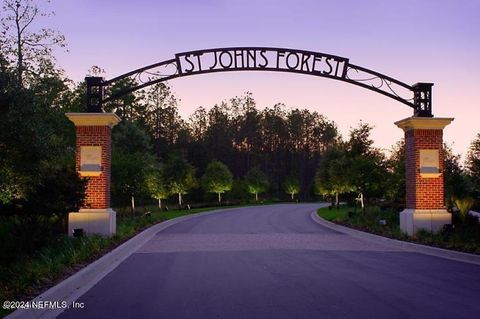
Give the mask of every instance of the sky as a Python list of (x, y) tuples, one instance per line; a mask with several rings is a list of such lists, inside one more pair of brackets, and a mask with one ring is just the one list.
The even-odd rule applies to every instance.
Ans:
[[(350, 62), (390, 76), (411, 85), (418, 82), (433, 82), (433, 114), (437, 117), (452, 117), (456, 119), (444, 130), (444, 140), (453, 147), (455, 153), (465, 154), (471, 141), (480, 131), (480, 17), (480, 0), (364, 0), (300, 0), (296, 1), (270, 0), (138, 0), (134, 1), (112, 0), (53, 0), (43, 8), (55, 11), (56, 15), (44, 21), (49, 26), (59, 30), (65, 35), (68, 43), (68, 52), (61, 50), (56, 53), (58, 63), (74, 81), (81, 81), (91, 66), (96, 65), (104, 69), (108, 79), (146, 65), (173, 58), (176, 53), (199, 49), (236, 46), (283, 47), (321, 52), (349, 58)], [(270, 107), (281, 101), (291, 108), (304, 108), (321, 113), (337, 123), (343, 136), (361, 120), (374, 126), (372, 137), (377, 147), (388, 149), (403, 136), (403, 132), (392, 123), (412, 115), (412, 109), (387, 97), (351, 84), (320, 77), (276, 72), (224, 72), (213, 74), (195, 75), (172, 80), (168, 83), (180, 100), (179, 112), (186, 119), (199, 105), (207, 108), (248, 91), (252, 92), (259, 108)]]

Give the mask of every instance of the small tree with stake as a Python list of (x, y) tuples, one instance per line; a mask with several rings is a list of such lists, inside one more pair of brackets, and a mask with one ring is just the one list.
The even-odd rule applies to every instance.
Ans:
[(207, 167), (205, 173), (202, 178), (202, 185), (204, 189), (208, 192), (214, 193), (218, 194), (218, 203), (221, 204), (221, 194), (232, 189), (233, 181), (233, 176), (232, 174), (226, 165), (218, 161), (212, 161)]
[(283, 184), (284, 191), (291, 196), (291, 199), (293, 202), (295, 195), (299, 193), (301, 188), (300, 187), (300, 183), (297, 177), (292, 176), (288, 176), (285, 180)]
[(170, 193), (178, 195), (178, 204), (181, 208), (183, 201), (182, 195), (187, 194), (189, 190), (197, 186), (197, 181), (195, 177), (195, 168), (182, 157), (175, 156), (171, 156), (167, 161), (164, 166), (163, 172), (168, 189)]
[(335, 200), (335, 205), (339, 207), (339, 195), (353, 191), (354, 189), (348, 177), (347, 171), (351, 164), (347, 157), (345, 149), (340, 146), (328, 150), (318, 166), (314, 180), (314, 191), (316, 194), (323, 195), (334, 196)]
[(266, 175), (258, 168), (252, 168), (247, 174), (245, 179), (249, 193), (255, 195), (255, 200), (258, 201), (258, 194), (261, 193), (265, 192), (268, 188), (269, 187), (269, 183)]
[(363, 211), (365, 212), (366, 198), (378, 198), (382, 197), (386, 188), (387, 178), (388, 174), (385, 156), (381, 151), (373, 146), (373, 141), (370, 137), (372, 127), (365, 123), (360, 123), (358, 126), (350, 131), (350, 137), (346, 144), (347, 148), (347, 160), (348, 165), (345, 166), (345, 175), (347, 184), (352, 186), (352, 189), (358, 193), (358, 200), (360, 203)]
[(162, 173), (161, 169), (156, 169), (149, 172), (146, 177), (146, 186), (148, 191), (152, 197), (158, 200), (158, 208), (161, 209), (162, 207), (162, 199), (167, 199), (170, 194), (169, 190)]

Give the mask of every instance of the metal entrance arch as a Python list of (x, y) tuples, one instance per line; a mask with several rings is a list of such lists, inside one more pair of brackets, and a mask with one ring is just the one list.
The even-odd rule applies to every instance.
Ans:
[[(419, 230), (438, 231), (451, 222), (451, 215), (444, 207), (444, 179), (443, 130), (454, 118), (432, 118), (432, 83), (418, 83), (411, 86), (382, 74), (350, 63), (349, 59), (328, 54), (301, 50), (259, 47), (237, 47), (201, 50), (179, 53), (172, 59), (147, 66), (108, 80), (98, 77), (87, 77), (87, 113), (67, 113), (66, 116), (76, 125), (76, 169), (79, 175), (88, 177), (85, 206), (78, 212), (69, 213), (69, 232), (72, 236), (75, 229), (84, 229), (87, 234), (113, 235), (116, 231), (116, 213), (110, 207), (111, 132), (113, 126), (120, 122), (120, 118), (113, 113), (104, 113), (103, 104), (129, 93), (160, 82), (191, 75), (231, 71), (271, 71), (297, 73), (333, 79), (353, 84), (386, 96), (413, 108), (413, 116), (394, 123), (405, 131), (406, 209), (400, 213), (400, 230), (412, 236)], [(136, 86), (111, 94), (109, 88), (124, 79), (134, 79)]]
[[(432, 83), (418, 83), (409, 85), (386, 75), (350, 63), (348, 58), (323, 53), (294, 49), (263, 47), (230, 47), (199, 50), (179, 53), (175, 54), (175, 58), (157, 63), (134, 70), (109, 80), (105, 80), (101, 77), (87, 77), (87, 111), (91, 113), (103, 113), (103, 104), (116, 99), (124, 95), (151, 85), (172, 79), (191, 75), (231, 71), (271, 71), (297, 73), (333, 79), (353, 84), (373, 91), (393, 99), (414, 109), (414, 117), (432, 117)], [(134, 87), (108, 95), (107, 89), (119, 81), (127, 78), (134, 79), (139, 84)]]

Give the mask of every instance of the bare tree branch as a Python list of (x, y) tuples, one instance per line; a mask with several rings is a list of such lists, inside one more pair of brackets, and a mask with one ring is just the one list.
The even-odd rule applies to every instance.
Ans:
[(0, 33), (0, 42), (1, 56), (10, 64), (15, 66), (17, 77), (17, 81), (20, 86), (24, 86), (35, 81), (35, 78), (47, 74), (44, 72), (55, 72), (55, 70), (48, 68), (55, 68), (53, 53), (54, 47), (65, 47), (65, 37), (57, 31), (47, 28), (35, 29), (33, 22), (38, 20), (39, 18), (49, 16), (53, 14), (45, 13), (39, 5), (33, 0), (3, 0), (3, 7), (4, 11), (0, 20), (3, 29)]

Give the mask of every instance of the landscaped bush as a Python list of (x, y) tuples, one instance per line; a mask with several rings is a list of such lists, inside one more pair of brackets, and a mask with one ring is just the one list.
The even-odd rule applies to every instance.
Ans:
[[(391, 209), (381, 209), (378, 207), (368, 207), (364, 213), (360, 209), (350, 206), (342, 206), (339, 208), (322, 208), (318, 210), (319, 216), (328, 220), (350, 227), (364, 231), (392, 238), (411, 241), (429, 245), (473, 253), (480, 254), (480, 225), (477, 218), (470, 215), (464, 217), (458, 212), (452, 213), (453, 223), (454, 227), (449, 227), (439, 233), (433, 234), (426, 231), (420, 231), (413, 237), (408, 237), (400, 231), (399, 222), (399, 211)], [(381, 221), (385, 221), (384, 225)]]

